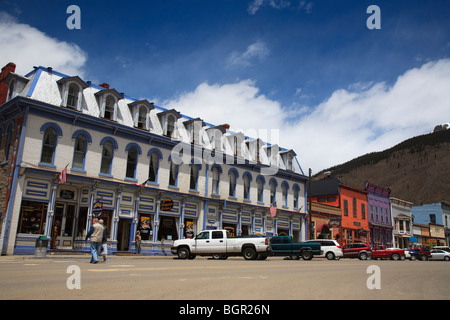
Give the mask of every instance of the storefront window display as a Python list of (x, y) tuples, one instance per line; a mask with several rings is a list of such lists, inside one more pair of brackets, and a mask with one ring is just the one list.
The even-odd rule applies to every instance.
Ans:
[(47, 203), (28, 201), (23, 200), (21, 205), (18, 232), (28, 234), (43, 234), (45, 225), (46, 216), (48, 205)]
[(139, 217), (139, 222), (138, 229), (140, 232), (141, 236), (141, 240), (144, 241), (152, 240), (153, 231), (152, 230), (151, 219), (151, 215), (147, 215), (141, 214)]
[(170, 217), (160, 216), (160, 224), (158, 234), (158, 241), (163, 241), (167, 240), (171, 241), (174, 240), (178, 240), (178, 236), (176, 218), (174, 217)]
[(192, 220), (185, 220), (184, 237), (188, 239), (191, 239), (195, 237), (196, 233), (195, 222)]

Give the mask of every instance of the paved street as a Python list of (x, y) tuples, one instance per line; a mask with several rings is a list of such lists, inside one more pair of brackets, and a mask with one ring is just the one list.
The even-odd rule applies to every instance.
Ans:
[[(31, 256), (0, 256), (0, 299), (99, 299), (208, 300), (294, 300), (319, 299), (450, 299), (450, 263), (441, 261), (382, 261), (376, 260), (364, 261), (345, 259), (334, 261), (320, 259), (293, 261), (276, 258), (270, 258), (265, 261), (247, 261), (239, 257), (222, 260), (211, 260), (203, 257), (192, 260), (181, 260), (163, 257), (112, 256), (106, 262), (102, 261), (95, 265), (89, 263), (90, 256), (83, 255), (70, 257), (58, 256), (49, 256), (45, 258), (35, 258)], [(376, 275), (368, 269), (369, 265), (379, 267), (378, 271), (380, 288), (369, 289), (367, 284), (369, 277)], [(68, 283), (74, 287), (78, 280), (81, 289), (68, 289)], [(79, 267), (78, 278), (73, 278), (78, 274), (71, 269)]]

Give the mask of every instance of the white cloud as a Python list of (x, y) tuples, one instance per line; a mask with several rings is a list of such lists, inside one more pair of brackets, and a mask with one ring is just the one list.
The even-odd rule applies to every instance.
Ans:
[[(436, 124), (449, 122), (450, 116), (450, 58), (427, 63), (418, 68), (412, 69), (399, 76), (395, 84), (389, 86), (384, 83), (368, 83), (351, 85), (348, 90), (343, 89), (335, 91), (328, 99), (316, 106), (307, 108), (298, 104), (301, 109), (296, 113), (261, 94), (253, 81), (245, 80), (233, 84), (211, 85), (204, 83), (198, 86), (195, 91), (186, 93), (166, 103), (165, 107), (174, 108), (189, 116), (200, 117), (205, 121), (216, 125), (226, 123), (231, 124), (231, 131), (267, 129), (278, 128), (280, 132), (279, 143), (281, 147), (294, 149), (298, 155), (298, 159), (303, 169), (311, 168), (315, 172), (342, 163), (360, 155), (389, 148), (406, 139), (432, 131)], [(305, 110), (311, 110), (305, 114)]]
[(269, 54), (269, 50), (267, 46), (264, 42), (260, 41), (256, 41), (247, 47), (246, 51), (242, 53), (236, 51), (232, 52), (228, 58), (228, 62), (227, 63), (228, 67), (237, 66), (241, 67), (250, 66), (255, 59), (261, 61)]
[(34, 66), (52, 67), (60, 72), (70, 75), (84, 76), (83, 67), (87, 59), (87, 55), (83, 50), (73, 43), (68, 43), (51, 37), (39, 30), (26, 24), (19, 23), (17, 19), (4, 12), (0, 12), (0, 43), (2, 44), (0, 52), (0, 65), (3, 66), (10, 62), (16, 63), (16, 72), (20, 74), (25, 74), (32, 70)]
[[(293, 2), (285, 0), (254, 0), (249, 3), (247, 10), (250, 15), (255, 15), (261, 8), (265, 6), (269, 6), (272, 8), (279, 9), (292, 8), (303, 11), (309, 14), (312, 12), (313, 3), (308, 1), (293, 1)], [(298, 6), (294, 4), (298, 2)]]

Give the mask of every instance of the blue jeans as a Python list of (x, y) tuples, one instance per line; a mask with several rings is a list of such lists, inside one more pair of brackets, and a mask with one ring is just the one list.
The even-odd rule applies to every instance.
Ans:
[(100, 251), (102, 244), (101, 242), (90, 242), (90, 247), (92, 256), (90, 261), (91, 263), (97, 261), (98, 259), (98, 255)]

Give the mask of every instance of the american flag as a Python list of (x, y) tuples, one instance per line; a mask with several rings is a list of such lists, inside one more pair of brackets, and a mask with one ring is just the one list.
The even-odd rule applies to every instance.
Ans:
[(66, 165), (66, 167), (61, 171), (59, 179), (59, 183), (66, 183), (67, 181), (67, 169), (68, 165)]
[(277, 213), (277, 207), (276, 202), (274, 203), (270, 206), (270, 213), (272, 217), (275, 217)]

